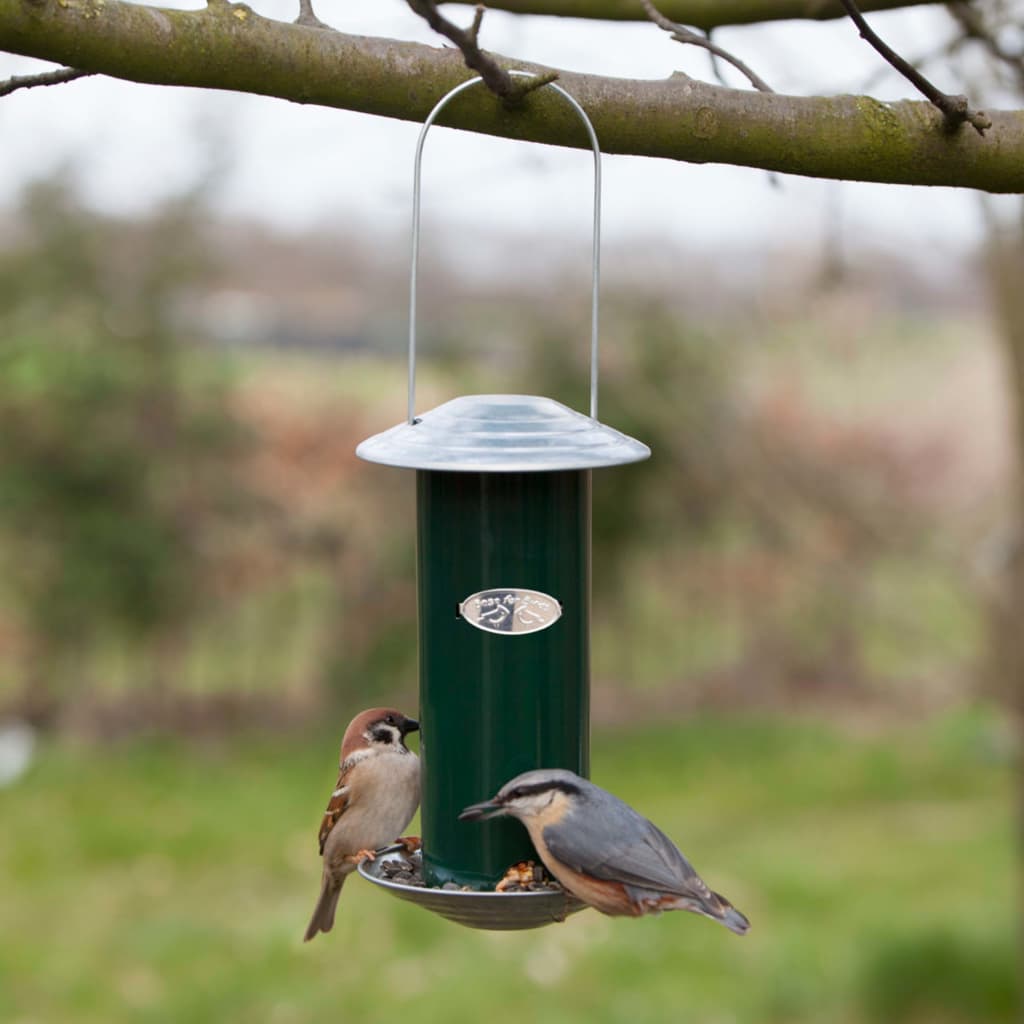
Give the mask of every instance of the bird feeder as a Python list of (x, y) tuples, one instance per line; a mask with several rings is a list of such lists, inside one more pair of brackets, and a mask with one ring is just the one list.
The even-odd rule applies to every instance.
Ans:
[(589, 633), (591, 573), (591, 471), (646, 459), (648, 447), (597, 421), (598, 313), (600, 230), (600, 153), (595, 131), (579, 103), (557, 84), (545, 86), (568, 100), (586, 127), (594, 153), (594, 208), (590, 406), (588, 416), (546, 397), (500, 394), (463, 396), (417, 416), (415, 411), (416, 311), (422, 153), (427, 132), (447, 102), (482, 80), (476, 77), (451, 90), (431, 111), (420, 134), (415, 157), (410, 302), (408, 412), (406, 421), (359, 444), (356, 454), (367, 461), (416, 470), (422, 801), (422, 867), (426, 889), (397, 884), (383, 878), (380, 859), (360, 866), (365, 878), (460, 923), (491, 929), (529, 928), (559, 920), (582, 905), (558, 892), (496, 893), (493, 888), (512, 864), (536, 857), (525, 831), (516, 821), (459, 822), (461, 809), (493, 793), (514, 775), (538, 767), (568, 769), (589, 776)]

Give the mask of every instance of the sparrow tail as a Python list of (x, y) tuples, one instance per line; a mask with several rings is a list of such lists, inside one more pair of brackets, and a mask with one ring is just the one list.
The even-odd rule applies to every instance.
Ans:
[(337, 904), (345, 878), (341, 876), (338, 880), (331, 880), (325, 873), (319, 898), (304, 936), (304, 941), (308, 942), (320, 932), (327, 933), (332, 929), (334, 921)]

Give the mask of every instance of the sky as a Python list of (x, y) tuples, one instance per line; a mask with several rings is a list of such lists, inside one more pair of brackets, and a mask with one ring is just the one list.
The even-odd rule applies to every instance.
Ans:
[[(416, 124), (240, 94), (141, 85), (96, 77), (61, 86), (20, 91), (0, 100), (0, 206), (12, 202), (25, 182), (65, 162), (74, 165), (89, 199), (105, 210), (137, 212), (188, 184), (208, 161), (211, 141), (228, 166), (215, 193), (219, 211), (259, 219), (295, 232), (327, 224), (388, 235), (408, 231)], [(971, 191), (823, 182), (781, 175), (775, 183), (762, 171), (636, 157), (605, 156), (603, 202), (605, 239), (722, 248), (767, 246), (796, 237), (814, 241), (837, 215), (852, 242), (932, 252), (971, 247), (980, 239), (979, 199)], [(425, 146), (424, 231), (441, 233), (472, 254), (476, 239), (510, 233), (581, 237), (589, 231), (591, 174), (588, 154), (436, 128)], [(706, 54), (673, 42), (653, 25), (515, 16), (493, 11), (486, 15), (481, 43), (495, 52), (578, 71), (625, 77), (662, 78), (677, 70), (709, 79)], [(787, 23), (721, 31), (717, 40), (751, 64), (777, 91), (802, 94), (860, 92), (872, 78), (871, 94), (886, 100), (912, 95), (909, 85), (885, 71), (849, 23)], [(319, 0), (317, 14), (340, 31), (438, 43), (439, 39), (399, 0), (356, 4), (339, 0)], [(952, 32), (942, 10), (918, 8), (871, 16), (878, 30), (910, 57), (928, 51)], [(290, 21), (297, 12), (297, 0), (253, 0), (251, 6), (261, 15)], [(0, 55), (0, 78), (49, 68), (42, 62)], [(468, 23), (472, 8), (454, 5), (445, 9), (452, 19)], [(965, 86), (940, 70), (937, 84), (954, 92)]]

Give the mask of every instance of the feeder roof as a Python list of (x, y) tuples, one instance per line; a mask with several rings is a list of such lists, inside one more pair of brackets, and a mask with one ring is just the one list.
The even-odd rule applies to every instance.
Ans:
[(393, 466), (429, 470), (476, 472), (526, 472), (587, 469), (625, 464), (649, 458), (650, 450), (646, 445), (546, 397), (519, 395), (476, 395), (456, 398), (418, 417), (414, 424), (403, 423), (361, 442), (355, 453), (365, 460)]

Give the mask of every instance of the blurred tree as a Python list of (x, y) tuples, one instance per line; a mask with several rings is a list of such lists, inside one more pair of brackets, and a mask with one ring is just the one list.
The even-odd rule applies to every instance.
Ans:
[[(991, 632), (986, 688), (1015, 713), (1018, 730), (1024, 723), (1024, 637), (1020, 621), (1024, 600), (1024, 294), (1020, 285), (1024, 279), (1024, 205), (1020, 205), (1017, 222), (1001, 223), (989, 212), (988, 252), (992, 287), (1014, 413), (1016, 473), (1012, 527), (998, 545), (995, 561), (995, 584), (989, 596), (989, 624)], [(1018, 750), (1017, 830), (1019, 851), (1024, 858), (1024, 751)], [(1018, 893), (1021, 935), (1024, 940), (1024, 893)], [(1023, 940), (1018, 951), (1019, 966), (1024, 977), (1024, 944)]]
[[(657, 546), (676, 536), (700, 537), (722, 528), (737, 494), (734, 468), (741, 416), (736, 401), (733, 354), (726, 339), (708, 337), (680, 319), (662, 303), (622, 294), (613, 300), (616, 352), (606, 358), (601, 391), (602, 419), (653, 447), (659, 458), (629, 466), (620, 477), (594, 474), (594, 556), (602, 571), (596, 578), (606, 593), (619, 588), (624, 568), (637, 546)], [(587, 355), (564, 343), (570, 333), (552, 314), (536, 327), (524, 372), (524, 388), (557, 395), (577, 410), (589, 407)]]
[[(612, 474), (594, 474), (595, 612), (615, 624), (619, 639), (614, 672), (630, 681), (643, 640), (625, 631), (633, 605), (650, 619), (668, 615), (680, 629), (711, 614), (715, 629), (730, 621), (739, 634), (720, 666), (735, 682), (722, 693), (782, 695), (786, 690), (854, 691), (867, 685), (874, 671), (861, 650), (886, 612), (878, 607), (875, 577), (897, 557), (931, 559), (926, 516), (907, 516), (910, 503), (902, 471), (885, 444), (870, 433), (832, 423), (789, 391), (779, 403), (756, 404), (745, 392), (749, 353), (726, 327), (708, 336), (663, 301), (635, 295), (615, 295), (606, 306), (607, 333), (618, 341), (604, 360), (601, 387), (602, 418), (650, 445), (655, 457)], [(554, 394), (576, 408), (587, 408), (585, 353), (563, 341), (573, 333), (551, 308), (538, 312), (526, 365), (520, 368), (525, 389)], [(520, 316), (517, 331), (530, 335)]]
[(1018, 223), (1002, 223), (990, 212), (988, 218), (988, 252), (989, 276), (1004, 354), (1005, 371), (1014, 403), (1015, 448), (1018, 460), (1014, 516), (1016, 526), (990, 545), (990, 566), (993, 570), (994, 581), (989, 608), (992, 634), (987, 689), (1020, 713), (1024, 712), (1024, 639), (1020, 627), (1020, 612), (1024, 604), (1024, 485), (1024, 294), (1020, 288), (1024, 277), (1024, 218)]
[[(30, 187), (17, 214), (12, 243), (0, 250), (0, 511), (0, 559), (4, 599), (22, 623), (31, 655), (24, 660), (29, 703), (48, 714), (62, 689), (81, 681), (82, 654), (100, 638), (162, 642), (170, 654), (177, 627), (203, 610), (203, 589), (196, 584), (210, 535), (239, 502), (231, 458), (239, 453), (242, 435), (229, 410), (223, 379), (190, 356), (182, 336), (182, 314), (189, 290), (210, 268), (202, 247), (202, 202), (197, 195), (180, 196), (142, 226), (107, 219), (82, 207), (67, 173)], [(165, 656), (150, 661), (154, 677), (170, 667)]]

